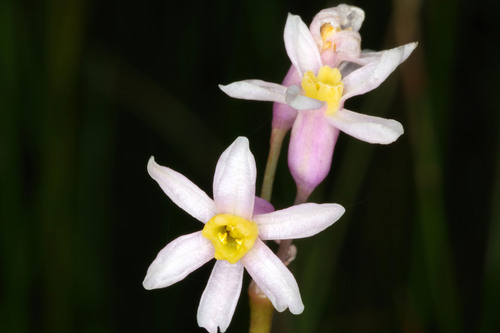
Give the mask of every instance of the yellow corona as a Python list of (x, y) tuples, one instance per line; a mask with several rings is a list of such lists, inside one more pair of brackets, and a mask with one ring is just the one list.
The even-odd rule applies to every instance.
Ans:
[(206, 238), (211, 241), (215, 249), (214, 257), (218, 260), (226, 260), (232, 264), (237, 262), (252, 248), (258, 235), (258, 227), (256, 223), (247, 220), (241, 217), (228, 214), (219, 214), (210, 219), (205, 225), (202, 231), (202, 235)]
[(341, 80), (341, 74), (338, 68), (332, 68), (328, 66), (324, 66), (319, 69), (317, 78), (312, 71), (309, 71), (304, 74), (301, 84), (306, 96), (319, 100), (327, 102), (328, 105), (326, 113), (328, 115), (333, 115), (338, 110), (343, 91), (343, 84)]

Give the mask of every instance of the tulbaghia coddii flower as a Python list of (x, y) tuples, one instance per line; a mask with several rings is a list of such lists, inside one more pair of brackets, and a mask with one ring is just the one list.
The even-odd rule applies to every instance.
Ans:
[[(289, 15), (285, 26), (284, 37), (287, 52), (301, 85), (288, 86), (257, 80), (248, 80), (236, 82), (219, 87), (231, 97), (253, 100), (271, 101), (288, 105), (294, 111), (288, 158), (289, 168), (300, 191), (304, 192), (306, 197), (325, 178), (330, 169), (334, 147), (340, 130), (341, 131), (368, 143), (388, 144), (396, 140), (404, 131), (402, 125), (394, 120), (360, 114), (344, 108), (344, 103), (348, 98), (368, 92), (376, 88), (393, 72), (395, 68), (407, 58), (418, 44), (412, 43), (385, 51), (370, 53), (363, 53), (359, 64), (348, 66), (345, 76), (342, 68), (332, 67), (324, 64), (317, 41), (299, 16)], [(331, 36), (323, 31), (324, 39), (331, 49), (333, 43), (341, 44), (340, 39), (330, 40)], [(355, 58), (354, 53), (350, 52), (350, 61)], [(353, 28), (358, 29), (362, 20), (358, 22)]]
[(203, 230), (177, 238), (160, 251), (157, 257), (150, 266), (143, 284), (146, 289), (164, 288), (179, 281), (213, 258), (217, 259), (205, 290), (201, 298), (198, 311), (198, 324), (211, 332), (216, 333), (218, 326), (223, 333), (228, 327), (236, 306), (242, 286), (244, 267), (279, 312), (288, 307), (293, 314), (300, 314), (304, 308), (296, 281), (291, 273), (276, 255), (262, 241), (300, 238), (312, 236), (334, 223), (344, 212), (344, 208), (337, 204), (304, 204), (268, 213), (258, 214), (255, 193), (256, 169), (254, 158), (249, 149), (248, 139), (240, 136), (221, 156), (217, 164), (213, 184), (213, 200), (203, 191), (182, 175), (171, 169), (156, 164), (152, 156), (148, 164), (148, 172), (172, 201), (196, 219), (205, 224)]

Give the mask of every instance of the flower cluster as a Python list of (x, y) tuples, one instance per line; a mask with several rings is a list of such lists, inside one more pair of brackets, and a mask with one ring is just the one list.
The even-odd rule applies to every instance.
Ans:
[(376, 88), (407, 58), (416, 47), (418, 43), (411, 43), (389, 50), (378, 52), (360, 51), (360, 37), (358, 32), (364, 17), (363, 11), (355, 7), (344, 5), (319, 12), (314, 19), (310, 31), (299, 16), (289, 14), (285, 27), (284, 36), (285, 44), (292, 66), (285, 78), (282, 85), (258, 80), (246, 80), (219, 87), (229, 96), (243, 99), (275, 102), (273, 118), (273, 128), (284, 130), (292, 129), (289, 148), (288, 161), (290, 170), (299, 190), (309, 195), (319, 183), (323, 181), (330, 169), (335, 144), (340, 131), (359, 139), (370, 143), (387, 144), (394, 142), (404, 131), (402, 125), (397, 121), (357, 113), (344, 108), (345, 101), (351, 97), (363, 94)]
[(225, 331), (230, 324), (242, 287), (244, 268), (278, 311), (288, 308), (296, 315), (304, 309), (296, 280), (286, 266), (290, 259), (279, 258), (264, 242), (268, 240), (288, 240), (312, 236), (330, 226), (342, 216), (345, 210), (341, 205), (305, 203), (309, 195), (326, 176), (330, 169), (333, 152), (340, 131), (367, 142), (385, 144), (395, 141), (403, 132), (403, 126), (398, 121), (360, 114), (343, 108), (348, 98), (365, 93), (379, 86), (399, 64), (405, 60), (416, 47), (414, 42), (394, 49), (378, 52), (362, 51), (359, 30), (364, 18), (364, 12), (356, 7), (345, 5), (319, 11), (308, 28), (299, 16), (289, 14), (284, 31), (285, 46), (292, 65), (281, 85), (252, 79), (219, 86), (227, 95), (238, 98), (273, 102), (273, 131), (291, 132), (288, 156), (288, 165), (302, 199), (288, 209), (275, 210), (269, 202), (255, 195), (256, 169), (255, 160), (250, 151), (248, 139), (239, 136), (223, 153), (216, 164), (213, 185), (213, 199), (181, 174), (169, 168), (158, 165), (151, 156), (147, 169), (150, 175), (174, 203), (204, 225), (202, 230), (177, 238), (162, 249), (149, 268), (143, 284), (146, 289), (164, 288), (177, 282), (212, 259), (216, 261), (198, 308), (198, 324), (210, 332)]

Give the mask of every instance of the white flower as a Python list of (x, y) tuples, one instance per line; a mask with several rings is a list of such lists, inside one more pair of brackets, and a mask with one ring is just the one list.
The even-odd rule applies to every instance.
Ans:
[(201, 299), (198, 311), (198, 324), (211, 332), (216, 333), (218, 326), (222, 333), (227, 329), (234, 312), (242, 287), (243, 269), (247, 270), (253, 279), (266, 295), (278, 311), (283, 311), (288, 307), (293, 314), (300, 314), (304, 308), (296, 281), (291, 273), (276, 255), (262, 241), (309, 237), (323, 230), (338, 220), (345, 210), (339, 204), (318, 204), (308, 203), (268, 213), (258, 214), (254, 211), (255, 199), (256, 166), (246, 138), (240, 136), (221, 156), (217, 164), (213, 184), (213, 200), (203, 191), (182, 175), (171, 169), (157, 165), (152, 157), (148, 164), (148, 171), (174, 203), (205, 225), (203, 230), (177, 238), (160, 251), (157, 257), (150, 266), (143, 284), (146, 289), (164, 288), (179, 281), (214, 257), (218, 259), (213, 270)]

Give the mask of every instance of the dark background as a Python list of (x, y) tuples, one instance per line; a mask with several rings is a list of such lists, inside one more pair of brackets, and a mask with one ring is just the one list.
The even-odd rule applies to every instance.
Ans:
[[(308, 25), (318, 10), (339, 4), (331, 1), (267, 1), (263, 0), (167, 1), (1, 0), (0, 4), (0, 332), (204, 332), (196, 324), (197, 306), (213, 263), (208, 264), (172, 287), (148, 292), (141, 287), (147, 268), (162, 247), (182, 234), (199, 230), (202, 226), (170, 201), (146, 172), (147, 159), (153, 154), (158, 162), (181, 172), (211, 195), (211, 183), (216, 161), (224, 149), (239, 135), (248, 136), (256, 159), (260, 184), (267, 154), (271, 117), (271, 103), (232, 100), (219, 90), (217, 84), (252, 78), (280, 82), (290, 65), (282, 39), (287, 13), (299, 14)], [(337, 224), (315, 237), (296, 241), (298, 258), (290, 267), (298, 281), (306, 308), (300, 317), (286, 312), (275, 316), (274, 332), (500, 332), (500, 162), (499, 71), (496, 34), (499, 6), (496, 1), (410, 0), (349, 1), (365, 10), (366, 18), (362, 28), (363, 48), (381, 50), (418, 40), (419, 46), (409, 59), (375, 91), (348, 101), (348, 109), (399, 120), (407, 132), (390, 146), (371, 145), (340, 134), (330, 176), (314, 193), (310, 201), (341, 203), (348, 211)], [(287, 169), (285, 152), (278, 169), (273, 201), (277, 209), (292, 205), (296, 189)], [(247, 274), (242, 295), (228, 332), (244, 332), (248, 326)]]

